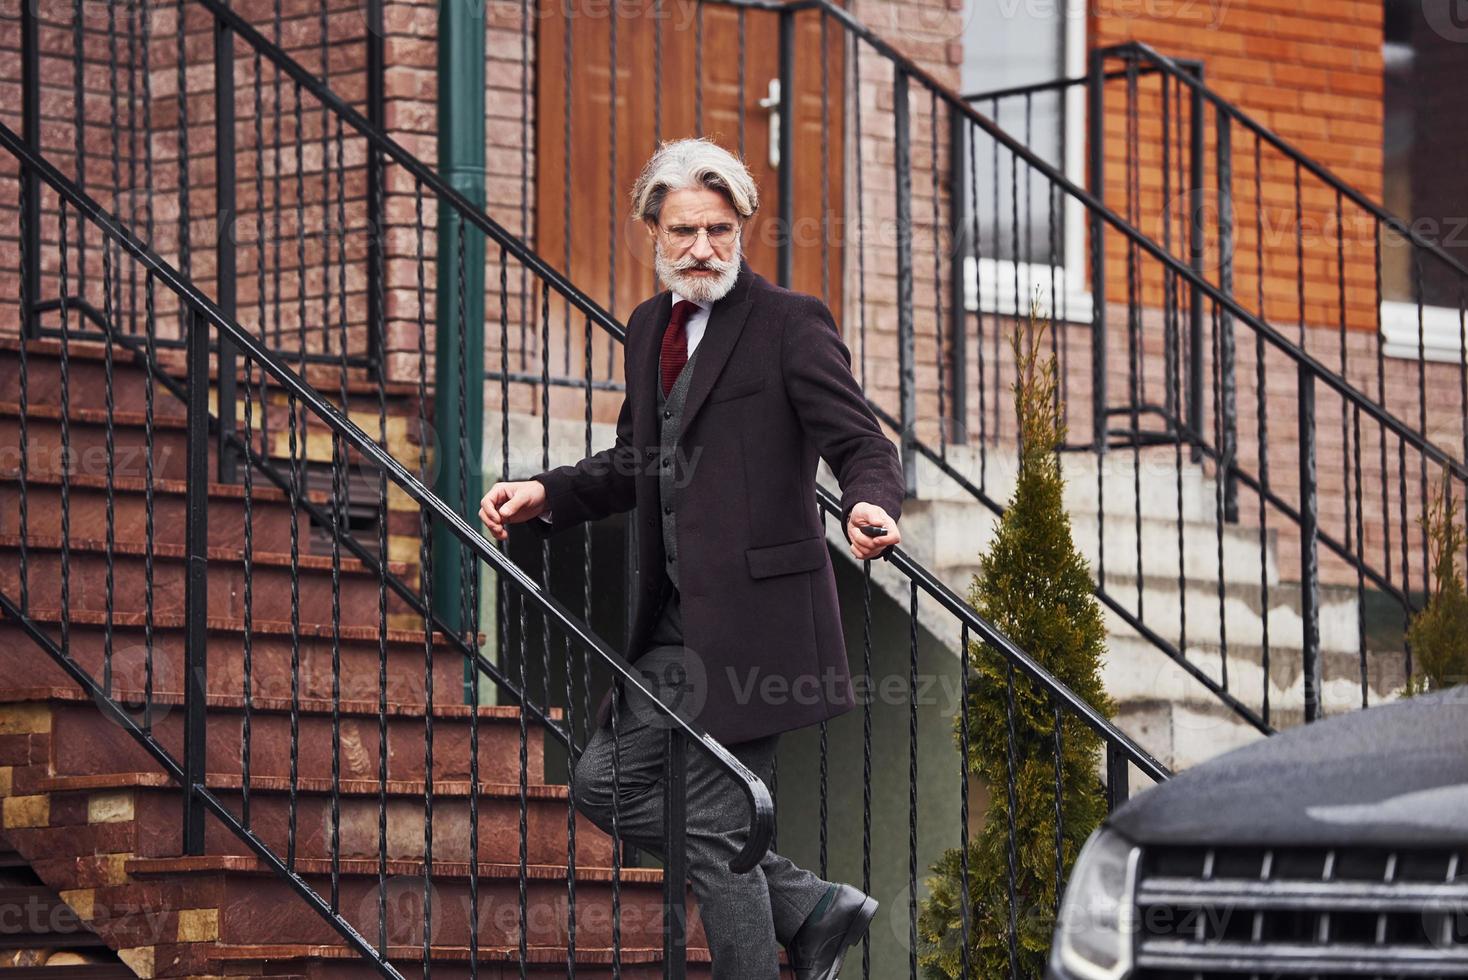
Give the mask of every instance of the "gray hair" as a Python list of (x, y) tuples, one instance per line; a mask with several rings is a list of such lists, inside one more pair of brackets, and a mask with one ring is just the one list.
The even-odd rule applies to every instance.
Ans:
[(657, 222), (666, 196), (672, 191), (700, 188), (716, 190), (725, 196), (742, 220), (747, 220), (757, 212), (759, 203), (756, 183), (744, 163), (724, 148), (706, 138), (689, 138), (663, 142), (647, 163), (633, 186), (631, 194), (632, 213), (636, 218)]

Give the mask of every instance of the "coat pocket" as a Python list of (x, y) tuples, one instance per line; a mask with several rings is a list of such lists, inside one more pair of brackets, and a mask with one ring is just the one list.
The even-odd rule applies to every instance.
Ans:
[(746, 549), (746, 556), (751, 577), (758, 578), (815, 570), (821, 568), (829, 560), (825, 536), (819, 535), (770, 546)]
[(755, 393), (764, 389), (766, 385), (766, 380), (764, 376), (720, 385), (711, 390), (708, 399), (710, 403), (719, 402), (741, 397)]

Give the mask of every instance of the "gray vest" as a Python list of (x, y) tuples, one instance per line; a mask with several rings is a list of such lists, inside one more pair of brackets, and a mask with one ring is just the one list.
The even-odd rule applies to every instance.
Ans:
[(668, 394), (664, 395), (660, 378), (655, 383), (660, 430), (659, 465), (659, 490), (661, 525), (665, 555), (665, 570), (676, 588), (679, 583), (676, 526), (678, 489), (675, 485), (677, 470), (677, 435), (681, 426), (683, 411), (696, 357), (702, 346), (701, 342), (680, 372)]

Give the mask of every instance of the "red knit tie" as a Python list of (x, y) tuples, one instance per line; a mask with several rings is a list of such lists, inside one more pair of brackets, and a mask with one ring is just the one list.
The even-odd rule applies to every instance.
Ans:
[(670, 392), (672, 386), (688, 359), (686, 326), (693, 313), (698, 310), (697, 304), (686, 300), (681, 300), (673, 307), (668, 326), (662, 340), (660, 360), (660, 370), (662, 389), (665, 396)]

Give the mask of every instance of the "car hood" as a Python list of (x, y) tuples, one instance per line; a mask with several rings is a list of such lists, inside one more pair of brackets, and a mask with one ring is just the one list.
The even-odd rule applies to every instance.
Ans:
[(1140, 795), (1110, 817), (1109, 825), (1136, 843), (1267, 846), (1339, 844), (1365, 846), (1410, 843), (1416, 846), (1460, 845), (1468, 841), (1468, 686), (1354, 712), (1294, 729), (1207, 761)]

